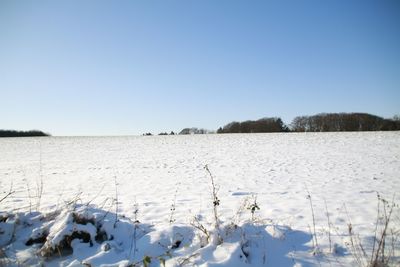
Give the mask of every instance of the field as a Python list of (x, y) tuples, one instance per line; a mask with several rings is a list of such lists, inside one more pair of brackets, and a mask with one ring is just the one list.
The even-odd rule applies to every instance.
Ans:
[(391, 204), (400, 202), (400, 132), (243, 134), (133, 137), (72, 137), (0, 138), (0, 199), (4, 198), (0, 203), (0, 260), (4, 265), (19, 266), (44, 264), (48, 266), (97, 266), (101, 264), (110, 266), (235, 266), (367, 266), (377, 249), (380, 234), (390, 213), (385, 251), (382, 255), (388, 255), (393, 266), (399, 265), (399, 232), (400, 225), (399, 208)]

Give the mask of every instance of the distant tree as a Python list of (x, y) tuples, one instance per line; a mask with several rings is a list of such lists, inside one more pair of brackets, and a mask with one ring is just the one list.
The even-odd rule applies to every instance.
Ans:
[(157, 135), (168, 135), (168, 133), (164, 132), (162, 132)]
[(152, 133), (148, 132), (149, 133), (144, 133), (143, 136), (152, 136)]
[(171, 130), (170, 135), (174, 135), (176, 134), (172, 131)]
[(179, 135), (187, 135), (191, 133), (191, 132), (190, 128), (186, 128), (182, 129), (179, 133)]
[(0, 130), (0, 137), (35, 137), (46, 136), (50, 136), (50, 134), (37, 130), (24, 131), (8, 130)]
[(283, 122), (281, 118), (277, 118), (277, 119), (275, 123), (277, 124), (279, 131), (288, 132), (290, 132), (290, 128)]
[(223, 127), (218, 129), (217, 133), (252, 133), (275, 132), (288, 132), (289, 129), (283, 122), (280, 118), (264, 118), (254, 121), (249, 120), (242, 122), (232, 122), (228, 124)]
[(304, 116), (299, 116), (294, 118), (290, 126), (293, 131), (304, 132), (309, 131), (308, 122), (308, 117)]
[(393, 117), (394, 125), (396, 126), (394, 126), (396, 130), (400, 130), (400, 115), (396, 115)]
[(222, 133), (240, 133), (241, 129), (241, 126), (239, 122), (232, 122), (228, 124), (223, 127), (222, 128)]
[(206, 134), (211, 133), (211, 132), (205, 129), (199, 128), (201, 129), (194, 127), (190, 128), (185, 128), (181, 130), (182, 131), (178, 133), (181, 135), (196, 134)]

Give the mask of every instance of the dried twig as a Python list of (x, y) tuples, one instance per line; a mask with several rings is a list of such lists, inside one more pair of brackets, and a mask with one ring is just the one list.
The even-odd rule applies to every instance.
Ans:
[(216, 245), (220, 245), (223, 241), (220, 232), (219, 225), (218, 206), (220, 205), (220, 201), (217, 195), (218, 190), (215, 184), (214, 178), (211, 172), (208, 167), (208, 165), (204, 165), (206, 166), (204, 167), (208, 174), (209, 174), (212, 186), (212, 190), (213, 206), (213, 211), (215, 223), (215, 229), (217, 236)]
[(115, 228), (118, 221), (118, 189), (117, 178), (115, 174), (114, 176), (115, 192), (115, 217), (114, 228)]
[(4, 200), (14, 193), (16, 191), (13, 191), (13, 183), (11, 182), (10, 188), (8, 192), (5, 196), (0, 199), (0, 202), (4, 201)]
[(331, 231), (331, 227), (330, 218), (329, 214), (326, 200), (324, 199), (325, 208), (326, 212), (327, 219), (328, 221), (328, 231), (329, 247), (329, 252), (332, 253), (332, 248)]
[[(306, 190), (308, 194), (306, 197), (309, 201), (310, 202), (310, 206), (312, 214), (313, 228), (313, 236), (315, 243), (313, 248), (317, 250), (319, 248), (318, 243), (317, 235), (316, 232), (316, 228), (315, 219), (314, 210), (313, 206), (312, 199), (311, 195), (306, 185)], [(317, 251), (313, 251), (316, 252), (318, 252)]]

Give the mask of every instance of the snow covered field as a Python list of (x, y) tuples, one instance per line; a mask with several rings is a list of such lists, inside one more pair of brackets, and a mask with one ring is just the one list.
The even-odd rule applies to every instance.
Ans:
[[(228, 134), (220, 135), (130, 137), (65, 137), (0, 139), (0, 200), (12, 188), (13, 194), (0, 202), (0, 246), (4, 246), (0, 256), (6, 265), (34, 265), (43, 263), (47, 266), (69, 265), (73, 266), (109, 264), (113, 266), (144, 265), (192, 266), (357, 266), (356, 258), (349, 243), (348, 223), (352, 224), (352, 229), (367, 250), (373, 245), (378, 202), (377, 192), (390, 203), (400, 204), (400, 132), (363, 132), (355, 133)], [(205, 168), (207, 164), (216, 184), (219, 203), (217, 207), (219, 222), (216, 230), (214, 218), (211, 179)], [(395, 206), (390, 224), (398, 230), (400, 225), (399, 208)], [(57, 246), (61, 242), (69, 248), (62, 252)], [(398, 246), (395, 256), (400, 256)], [(314, 227), (312, 211), (315, 218), (315, 232)], [(316, 238), (318, 249), (313, 245)], [(203, 226), (207, 233), (199, 230)], [(68, 241), (62, 240), (69, 234)], [(254, 208), (255, 200), (259, 208)]]

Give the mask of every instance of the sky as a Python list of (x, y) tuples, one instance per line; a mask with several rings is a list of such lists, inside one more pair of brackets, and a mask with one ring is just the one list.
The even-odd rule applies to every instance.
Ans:
[(37, 129), (56, 135), (139, 135), (146, 132), (178, 131), (186, 127), (199, 127), (214, 130), (230, 122), (269, 117), (281, 117), (288, 125), (295, 116), (326, 112), (365, 112), (388, 118), (400, 113), (400, 0), (365, 0), (237, 1), (233, 0), (201, 1), (184, 0), (152, 1), (105, 1), (79, 0), (41, 1), (0, 0), (0, 129), (30, 130)]

